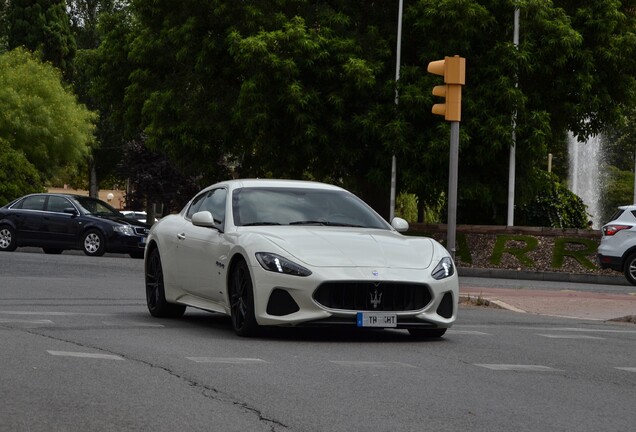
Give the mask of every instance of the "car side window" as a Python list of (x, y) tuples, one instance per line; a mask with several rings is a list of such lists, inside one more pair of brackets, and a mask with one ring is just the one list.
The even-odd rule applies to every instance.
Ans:
[(189, 219), (191, 219), (194, 213), (198, 212), (204, 199), (207, 194), (203, 193), (195, 197), (187, 211), (186, 216)]
[(44, 206), (46, 198), (46, 196), (42, 195), (37, 195), (35, 196), (30, 196), (25, 198), (20, 205), (20, 208), (28, 210), (44, 210)]
[(226, 190), (221, 188), (222, 189), (215, 189), (207, 193), (205, 198), (203, 201), (201, 206), (198, 211), (209, 211), (219, 223), (223, 223), (225, 218), (226, 198), (227, 194)]
[(56, 196), (50, 196), (48, 200), (47, 207), (47, 211), (54, 212), (63, 213), (66, 208), (73, 207), (71, 203), (65, 198)]

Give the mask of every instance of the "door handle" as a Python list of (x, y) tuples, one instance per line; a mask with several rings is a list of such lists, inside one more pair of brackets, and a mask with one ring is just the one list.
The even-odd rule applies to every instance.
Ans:
[(185, 233), (180, 233), (182, 234), (177, 234), (177, 238), (180, 240), (184, 240), (186, 237)]

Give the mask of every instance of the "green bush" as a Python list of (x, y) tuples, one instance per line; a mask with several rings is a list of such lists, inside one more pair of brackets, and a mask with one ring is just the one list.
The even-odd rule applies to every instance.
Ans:
[(590, 215), (586, 212), (586, 207), (581, 198), (572, 192), (559, 182), (556, 176), (550, 173), (544, 172), (539, 178), (539, 182), (534, 196), (518, 208), (518, 225), (560, 228), (586, 228)]
[(417, 222), (418, 216), (418, 197), (414, 194), (401, 192), (396, 199), (396, 207), (395, 212), (396, 216), (400, 217), (404, 219), (409, 222)]

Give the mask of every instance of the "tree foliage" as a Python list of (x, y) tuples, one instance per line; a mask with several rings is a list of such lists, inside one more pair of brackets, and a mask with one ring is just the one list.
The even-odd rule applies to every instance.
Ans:
[[(517, 207), (530, 208), (538, 197), (561, 193), (558, 178), (542, 176), (548, 152), (563, 156), (568, 130), (582, 140), (622, 121), (636, 103), (636, 0), (591, 0), (583, 3), (567, 0), (417, 0), (405, 2), (400, 81), (395, 81), (397, 2), (353, 2), (342, 0), (264, 0), (257, 2), (230, 2), (219, 0), (132, 0), (129, 7), (114, 7), (98, 17), (99, 48), (80, 62), (89, 72), (84, 81), (105, 122), (103, 142), (118, 148), (121, 143), (142, 141), (149, 148), (173, 161), (180, 171), (194, 173), (205, 183), (231, 175), (309, 178), (346, 185), (387, 214), (391, 155), (398, 156), (398, 191), (417, 195), (419, 204), (439, 208), (448, 183), (448, 124), (429, 111), (435, 101), (430, 91), (441, 79), (425, 72), (427, 62), (456, 54), (467, 58), (467, 83), (464, 88), (460, 148), (458, 223), (503, 223), (507, 204), (508, 157), (513, 135), (512, 115), (516, 111)], [(114, 2), (70, 1), (78, 15)], [(515, 5), (521, 12), (520, 45), (513, 45), (513, 17)]]
[(126, 144), (121, 164), (119, 167), (122, 173), (129, 181), (132, 186), (126, 195), (126, 202), (129, 208), (143, 209), (152, 204), (160, 204), (164, 214), (180, 210), (184, 204), (184, 197), (186, 201), (200, 189), (195, 177), (183, 175), (165, 155), (149, 150), (144, 144), (142, 140), (131, 140)]
[(80, 162), (86, 156), (89, 146), (93, 141), (93, 122), (96, 116), (79, 103), (71, 91), (63, 86), (59, 71), (50, 65), (42, 63), (30, 53), (21, 48), (0, 55), (0, 131), (0, 137), (9, 143), (12, 148), (24, 154), (27, 160), (46, 177), (52, 175), (59, 167)]
[(41, 59), (52, 63), (61, 70), (66, 78), (70, 79), (73, 72), (73, 60), (76, 50), (76, 42), (70, 30), (70, 24), (66, 9), (66, 0), (10, 0), (7, 7), (8, 33), (8, 49), (23, 47), (31, 51), (40, 53)]
[(28, 193), (42, 192), (44, 188), (39, 172), (26, 158), (21, 152), (12, 148), (7, 141), (0, 137), (0, 207), (17, 198)]

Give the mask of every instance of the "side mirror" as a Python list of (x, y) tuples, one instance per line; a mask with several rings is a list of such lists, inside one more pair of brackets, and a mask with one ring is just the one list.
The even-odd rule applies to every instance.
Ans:
[(192, 221), (193, 225), (197, 226), (204, 227), (218, 228), (218, 226), (214, 219), (213, 215), (208, 211), (201, 211), (196, 213), (192, 217)]
[(73, 216), (77, 216), (79, 214), (76, 209), (72, 207), (67, 207), (69, 208), (64, 208), (63, 213), (70, 214)]
[(404, 232), (409, 230), (409, 225), (407, 221), (401, 218), (397, 217), (396, 217), (391, 221), (391, 225), (396, 231), (400, 232)]

